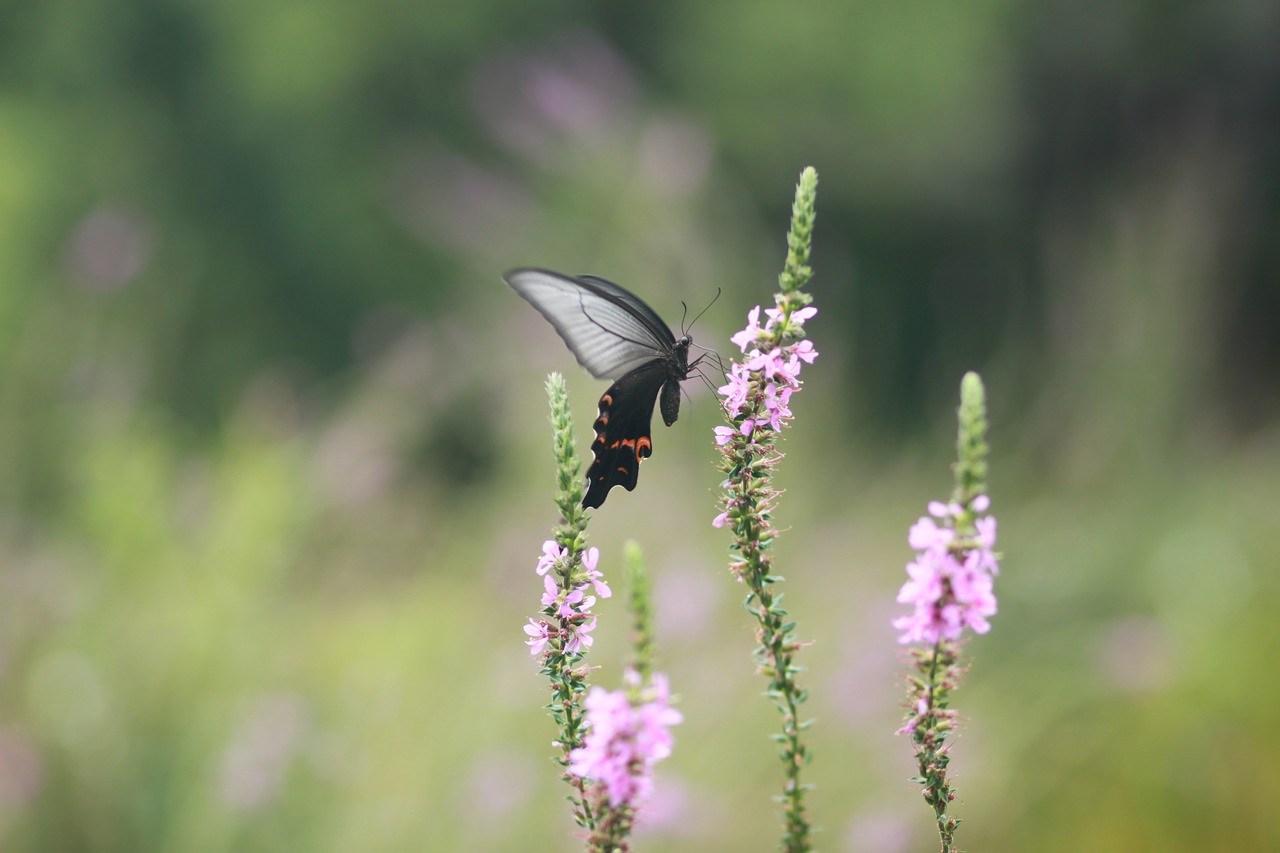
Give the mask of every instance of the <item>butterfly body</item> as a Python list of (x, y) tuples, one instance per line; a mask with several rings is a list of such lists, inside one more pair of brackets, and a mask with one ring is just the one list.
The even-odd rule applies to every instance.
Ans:
[(621, 485), (630, 492), (637, 484), (639, 463), (653, 453), (650, 427), (654, 406), (658, 405), (665, 424), (670, 427), (679, 417), (680, 384), (689, 374), (688, 350), (693, 340), (686, 334), (677, 339), (665, 322), (638, 297), (613, 282), (594, 276), (568, 276), (542, 269), (522, 268), (506, 273), (505, 281), (551, 322), (580, 363), (595, 377), (613, 381), (599, 400), (599, 413), (594, 423), (593, 461), (587, 472), (588, 488), (582, 505), (589, 508), (601, 506), (612, 486)]

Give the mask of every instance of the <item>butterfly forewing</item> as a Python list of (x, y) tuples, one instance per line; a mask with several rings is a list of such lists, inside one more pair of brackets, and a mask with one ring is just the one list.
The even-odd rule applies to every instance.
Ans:
[(616, 283), (598, 276), (590, 275), (582, 275), (577, 278), (581, 281), (597, 288), (607, 297), (616, 299), (628, 308), (629, 312), (644, 324), (656, 341), (675, 343), (675, 337), (672, 331), (652, 308), (637, 296)]
[(582, 505), (589, 508), (601, 506), (612, 486), (620, 485), (629, 491), (635, 489), (640, 461), (653, 453), (650, 427), (653, 411), (661, 391), (661, 412), (668, 427), (678, 418), (680, 383), (689, 374), (688, 349), (692, 340), (686, 335), (677, 341), (669, 327), (643, 300), (613, 282), (594, 276), (572, 277), (542, 269), (526, 268), (507, 272), (505, 280), (551, 322), (580, 363), (597, 377), (615, 380), (599, 401), (599, 414), (593, 426), (597, 436), (592, 445), (593, 461), (587, 472), (588, 489)]
[(580, 363), (597, 378), (616, 379), (652, 360), (661, 356), (674, 345), (674, 336), (652, 310), (639, 299), (611, 282), (593, 277), (575, 278), (544, 270), (527, 268), (511, 271), (506, 276), (507, 282), (551, 322)]

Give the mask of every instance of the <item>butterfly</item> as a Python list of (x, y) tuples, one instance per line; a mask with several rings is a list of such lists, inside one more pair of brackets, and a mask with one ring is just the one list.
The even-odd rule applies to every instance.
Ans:
[(660, 399), (661, 416), (668, 427), (677, 420), (680, 402), (680, 381), (686, 379), (701, 357), (690, 364), (687, 355), (693, 339), (684, 333), (678, 339), (664, 321), (641, 299), (616, 283), (591, 275), (570, 276), (538, 268), (518, 268), (503, 275), (508, 284), (550, 321), (578, 360), (594, 377), (613, 381), (599, 400), (599, 413), (593, 425), (596, 436), (591, 448), (594, 459), (587, 472), (588, 489), (581, 505), (587, 508), (600, 508), (611, 488), (619, 484), (630, 492), (637, 484), (640, 461), (653, 453), (650, 426), (655, 403)]

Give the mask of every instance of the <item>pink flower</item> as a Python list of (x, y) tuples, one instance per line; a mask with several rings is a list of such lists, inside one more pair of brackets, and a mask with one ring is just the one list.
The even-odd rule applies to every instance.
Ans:
[[(900, 631), (899, 642), (904, 644), (929, 643), (959, 639), (966, 628), (980, 634), (990, 630), (988, 618), (996, 613), (997, 605), (993, 590), (993, 577), (999, 569), (994, 550), (996, 526), (994, 517), (981, 517), (974, 522), (975, 536), (969, 539), (958, 538), (954, 525), (964, 509), (958, 505), (933, 502), (929, 506), (930, 514), (943, 521), (942, 526), (931, 517), (922, 517), (911, 528), (908, 539), (918, 557), (907, 565), (909, 579), (899, 591), (898, 602), (915, 605), (912, 613), (895, 619), (892, 625)], [(976, 508), (980, 501), (976, 500), (971, 503)]]
[(596, 600), (594, 596), (586, 596), (584, 587), (576, 587), (565, 595), (557, 614), (562, 618), (567, 619), (580, 615), (585, 615), (589, 613)]
[(749, 371), (759, 371), (767, 378), (772, 378), (777, 372), (781, 363), (781, 349), (776, 347), (766, 352), (758, 350), (753, 350), (744, 363), (744, 367)]
[[(806, 320), (816, 315), (817, 311), (817, 307), (805, 306), (792, 312), (790, 319), (790, 323), (796, 327), (802, 326)], [(765, 310), (769, 318), (766, 324), (766, 329), (773, 329), (783, 318), (783, 309), (775, 308)]]
[(560, 591), (556, 579), (547, 574), (544, 578), (544, 593), (541, 598), (541, 603), (544, 608), (554, 606), (558, 600)]
[(731, 341), (737, 345), (745, 354), (749, 345), (755, 342), (764, 330), (758, 324), (761, 307), (757, 306), (750, 310), (748, 315), (749, 323), (745, 329), (731, 336)]
[(603, 579), (603, 574), (596, 569), (599, 556), (599, 549), (591, 546), (583, 556), (583, 566), (586, 571), (585, 582), (591, 584), (601, 598), (611, 597), (611, 590)]
[(976, 520), (975, 527), (977, 532), (976, 541), (980, 551), (990, 561), (983, 564), (994, 574), (998, 574), (998, 566), (992, 553), (996, 539), (996, 531), (997, 523), (995, 517), (987, 516)]
[(530, 618), (529, 623), (523, 627), (524, 632), (532, 638), (525, 642), (530, 648), (530, 655), (538, 655), (545, 650), (551, 639), (550, 633), (551, 629), (548, 623)]
[(555, 608), (555, 615), (562, 619), (567, 619), (588, 613), (596, 600), (594, 596), (588, 596), (584, 593), (588, 585), (584, 584), (567, 591), (561, 589), (554, 578), (548, 575), (544, 580), (544, 593), (541, 599), (543, 606), (547, 608)]
[[(811, 364), (815, 361), (819, 354), (811, 341), (806, 339), (799, 342), (793, 346), (791, 354), (793, 358)], [(798, 365), (794, 371), (798, 373)]]
[(720, 395), (725, 398), (723, 404), (727, 413), (732, 417), (736, 416), (745, 404), (749, 393), (749, 385), (750, 375), (748, 370), (742, 365), (734, 363), (726, 377), (729, 381), (724, 386), (720, 386), (717, 390)]
[(567, 555), (568, 551), (562, 548), (553, 540), (548, 540), (544, 542), (542, 547), (543, 555), (538, 561), (536, 570), (537, 574), (545, 576), (554, 565), (556, 561)]
[(564, 650), (566, 654), (579, 655), (584, 653), (584, 647), (588, 648), (593, 645), (594, 639), (591, 635), (597, 624), (597, 618), (593, 616), (588, 620), (573, 626), (565, 643)]
[(952, 515), (958, 515), (961, 508), (953, 504), (948, 504), (938, 501), (931, 501), (928, 505), (928, 510), (930, 514), (938, 518), (946, 518)]
[(932, 518), (922, 517), (910, 528), (908, 540), (911, 547), (916, 550), (921, 551), (947, 547), (954, 538), (954, 531), (944, 528), (940, 528)]
[(910, 580), (903, 585), (897, 599), (901, 603), (913, 603), (931, 606), (943, 598), (944, 590), (943, 580), (946, 574), (943, 564), (950, 558), (930, 551), (920, 555), (918, 560), (907, 564), (907, 570)]
[(784, 421), (792, 416), (791, 410), (786, 406), (791, 394), (792, 389), (784, 387), (780, 389), (775, 385), (770, 385), (766, 387), (762, 402), (771, 428), (776, 432), (781, 430)]
[(670, 755), (673, 741), (669, 728), (682, 720), (680, 713), (669, 706), (669, 696), (666, 678), (656, 674), (644, 702), (633, 705), (624, 690), (610, 692), (593, 686), (584, 703), (589, 730), (583, 746), (571, 751), (569, 769), (574, 775), (592, 779), (603, 787), (613, 807), (643, 803), (652, 789), (651, 771), (656, 762)]

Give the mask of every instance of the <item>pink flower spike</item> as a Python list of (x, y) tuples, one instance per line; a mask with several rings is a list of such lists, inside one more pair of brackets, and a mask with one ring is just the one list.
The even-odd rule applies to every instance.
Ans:
[(996, 613), (997, 605), (993, 590), (993, 577), (998, 571), (998, 563), (993, 549), (996, 537), (996, 520), (988, 515), (974, 521), (975, 534), (971, 537), (958, 537), (954, 527), (940, 525), (938, 519), (947, 525), (964, 512), (962, 506), (934, 501), (928, 507), (931, 516), (922, 517), (911, 527), (908, 538), (911, 547), (917, 551), (916, 559), (907, 564), (908, 580), (900, 589), (898, 602), (914, 605), (914, 613), (894, 620), (893, 626), (902, 632), (898, 642), (905, 644), (920, 643), (932, 644), (944, 640), (960, 640), (966, 628), (980, 634), (990, 630), (988, 618)]
[(652, 789), (652, 764), (670, 755), (672, 743), (669, 727), (682, 721), (679, 712), (669, 707), (665, 680), (656, 675), (644, 701), (633, 706), (625, 690), (607, 691), (594, 686), (584, 702), (589, 729), (583, 745), (570, 753), (569, 771), (575, 775), (592, 779), (603, 787), (611, 804), (616, 807), (640, 805)]

